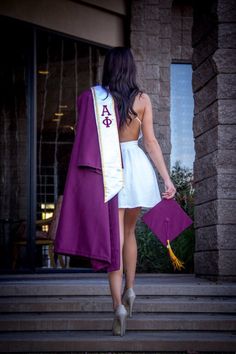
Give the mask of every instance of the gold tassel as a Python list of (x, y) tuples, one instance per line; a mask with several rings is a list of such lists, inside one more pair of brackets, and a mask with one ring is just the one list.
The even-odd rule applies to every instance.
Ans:
[(176, 257), (170, 245), (170, 243), (168, 239), (167, 242), (167, 247), (171, 261), (173, 265), (174, 269), (181, 270), (181, 268), (185, 268), (184, 266), (184, 262), (183, 262)]

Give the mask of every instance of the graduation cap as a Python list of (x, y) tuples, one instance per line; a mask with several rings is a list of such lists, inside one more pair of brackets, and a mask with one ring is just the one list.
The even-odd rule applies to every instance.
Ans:
[(154, 234), (168, 250), (170, 258), (175, 269), (181, 270), (181, 268), (184, 268), (184, 263), (176, 257), (169, 243), (176, 238), (179, 234), (193, 223), (191, 219), (186, 213), (174, 199), (163, 199), (146, 213), (143, 215), (142, 219), (144, 222), (151, 230)]

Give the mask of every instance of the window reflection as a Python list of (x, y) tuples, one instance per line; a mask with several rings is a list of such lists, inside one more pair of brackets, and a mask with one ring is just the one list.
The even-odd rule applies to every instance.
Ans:
[(192, 68), (190, 64), (172, 64), (171, 67), (171, 136), (172, 149), (171, 154), (171, 166), (175, 165), (176, 161), (180, 161), (182, 165), (191, 169), (193, 168), (194, 154), (194, 144), (192, 127), (193, 117), (193, 106), (192, 81)]
[[(105, 54), (106, 50), (90, 44), (73, 40), (46, 32), (39, 32), (37, 39), (37, 103), (38, 107), (37, 118), (37, 220), (50, 220), (49, 225), (38, 222), (38, 231), (51, 232), (51, 219), (54, 220), (58, 199), (63, 193), (71, 151), (74, 140), (74, 129), (77, 117), (77, 98), (80, 93), (91, 86), (100, 81), (102, 59)], [(43, 252), (42, 263), (37, 265), (44, 267), (51, 267), (59, 264), (59, 260), (56, 255), (51, 255), (51, 259), (46, 259), (48, 248), (43, 247), (42, 252)], [(55, 233), (51, 236), (56, 237)]]

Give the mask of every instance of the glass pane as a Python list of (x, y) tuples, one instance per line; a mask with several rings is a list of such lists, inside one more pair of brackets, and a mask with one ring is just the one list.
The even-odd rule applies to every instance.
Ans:
[(3, 18), (1, 18), (0, 25), (0, 40), (2, 49), (0, 59), (0, 123), (1, 128), (0, 132), (1, 136), (0, 143), (0, 266), (1, 270), (24, 268), (26, 265), (26, 244), (27, 194), (27, 182), (26, 178), (27, 174), (27, 109), (26, 105), (27, 77), (27, 52), (28, 40), (30, 32), (18, 22)]
[(171, 158), (171, 166), (175, 165), (176, 161), (180, 161), (181, 165), (191, 169), (193, 168), (194, 154), (194, 144), (192, 127), (193, 119), (193, 107), (192, 78), (192, 68), (190, 64), (172, 64), (171, 67), (171, 141), (172, 145)]
[(56, 208), (58, 199), (63, 193), (71, 151), (74, 139), (74, 127), (76, 122), (77, 112), (76, 101), (79, 94), (90, 86), (99, 81), (102, 57), (105, 54), (103, 49), (81, 42), (73, 40), (57, 35), (42, 31), (38, 33), (37, 40), (37, 105), (38, 109), (37, 114), (37, 223), (36, 242), (38, 255), (37, 266), (45, 268), (58, 268), (67, 264), (67, 266), (80, 266), (81, 264), (76, 260), (69, 257), (58, 258), (53, 252), (53, 240), (55, 236), (55, 221), (58, 216)]

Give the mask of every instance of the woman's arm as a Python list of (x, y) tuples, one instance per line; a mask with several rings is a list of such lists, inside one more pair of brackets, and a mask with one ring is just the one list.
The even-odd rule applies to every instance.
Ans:
[(174, 197), (176, 190), (171, 180), (168, 172), (166, 166), (160, 146), (154, 134), (153, 125), (153, 120), (152, 107), (150, 99), (148, 95), (143, 94), (144, 106), (144, 110), (142, 122), (143, 141), (145, 150), (146, 150), (164, 181), (165, 187), (165, 192), (163, 193), (163, 197), (168, 199)]

